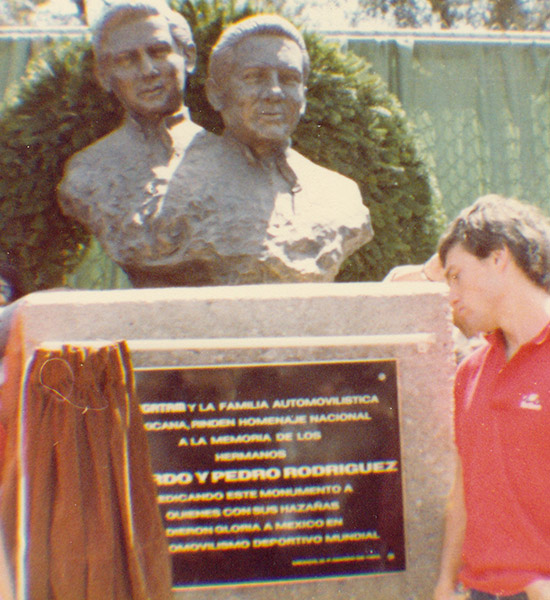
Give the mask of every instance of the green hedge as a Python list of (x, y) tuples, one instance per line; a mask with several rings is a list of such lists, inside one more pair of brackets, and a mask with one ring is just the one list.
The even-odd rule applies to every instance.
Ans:
[[(312, 65), (307, 94), (307, 111), (295, 134), (294, 147), (312, 160), (350, 177), (359, 184), (372, 217), (376, 238), (349, 259), (337, 278), (341, 280), (379, 280), (396, 264), (423, 261), (433, 251), (444, 222), (438, 189), (418, 149), (410, 126), (396, 98), (388, 93), (385, 84), (363, 59), (342, 52), (316, 35), (306, 34)], [(72, 154), (113, 129), (120, 121), (121, 111), (115, 100), (100, 89), (93, 76), (90, 42), (61, 41), (51, 44), (31, 66), (20, 87), (2, 109), (0, 121), (0, 223), (0, 248), (21, 270), (26, 291), (62, 285), (66, 275), (80, 263), (90, 240), (89, 236), (81, 227), (62, 216), (56, 202), (55, 189), (61, 177), (64, 162)], [(204, 87), (207, 56), (211, 47), (226, 24), (251, 12), (231, 14), (225, 9), (201, 0), (183, 2), (178, 8), (191, 24), (199, 52), (198, 68), (188, 83), (186, 99), (194, 120), (209, 130), (220, 131), (223, 123), (205, 100)]]

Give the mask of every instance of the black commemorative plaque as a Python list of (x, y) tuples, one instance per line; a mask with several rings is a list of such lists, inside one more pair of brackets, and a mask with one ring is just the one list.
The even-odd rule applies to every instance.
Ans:
[(142, 370), (137, 375), (137, 389), (149, 442), (160, 504), (173, 560), (175, 587), (280, 581), (325, 577), (339, 577), (405, 570), (405, 555), (396, 364), (395, 360), (381, 360)]

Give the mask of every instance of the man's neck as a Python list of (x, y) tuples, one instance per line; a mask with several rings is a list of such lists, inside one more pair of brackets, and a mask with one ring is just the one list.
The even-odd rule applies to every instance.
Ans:
[(516, 291), (510, 292), (508, 300), (501, 310), (501, 327), (506, 341), (507, 355), (509, 360), (520, 347), (537, 336), (550, 320), (550, 295), (542, 288), (532, 283), (528, 287), (523, 287)]

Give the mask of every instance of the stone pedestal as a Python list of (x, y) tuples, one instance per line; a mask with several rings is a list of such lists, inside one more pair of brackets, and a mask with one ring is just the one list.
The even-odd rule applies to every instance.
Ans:
[(37, 346), (54, 347), (62, 343), (96, 343), (127, 339), (135, 369), (248, 365), (274, 365), (371, 361), (391, 361), (395, 366), (399, 419), (398, 432), (401, 454), (400, 467), (404, 521), (405, 569), (360, 576), (338, 573), (329, 577), (304, 578), (297, 581), (278, 581), (276, 585), (226, 585), (175, 590), (177, 600), (275, 600), (284, 595), (290, 600), (309, 598), (317, 600), (429, 600), (437, 573), (445, 500), (453, 474), (452, 443), (452, 381), (454, 361), (448, 306), (443, 284), (356, 283), (348, 284), (304, 284), (86, 292), (48, 292), (30, 295), (20, 310), (26, 352), (30, 354)]

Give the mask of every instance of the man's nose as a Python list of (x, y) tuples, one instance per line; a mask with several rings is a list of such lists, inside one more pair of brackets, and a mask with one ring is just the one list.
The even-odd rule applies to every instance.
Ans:
[(455, 306), (458, 302), (459, 298), (458, 294), (454, 286), (450, 285), (452, 286), (449, 286), (449, 292), (448, 299), (451, 306), (451, 307), (455, 307)]

